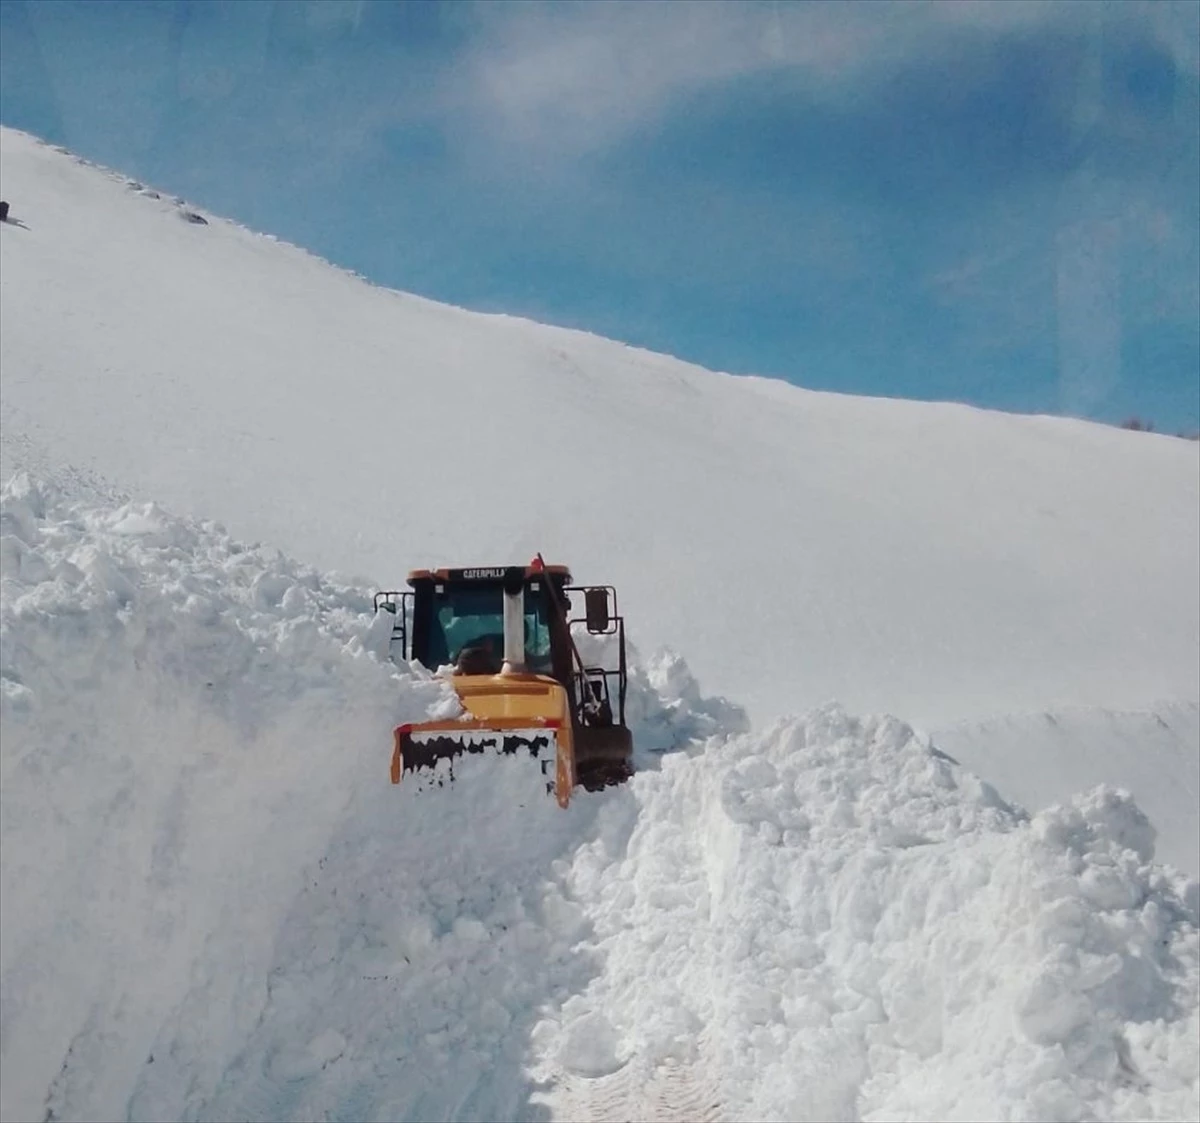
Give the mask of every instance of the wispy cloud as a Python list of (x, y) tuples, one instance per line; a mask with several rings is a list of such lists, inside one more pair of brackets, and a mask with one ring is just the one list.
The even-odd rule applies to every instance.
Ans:
[(348, 29), (352, 31), (358, 29), (362, 20), (367, 0), (310, 0), (303, 8), (303, 18), (309, 26), (319, 31)]
[(883, 0), (868, 4), (751, 2), (721, 0), (633, 3), (616, 0), (606, 3), (484, 5), (477, 10), (476, 34), (451, 74), (453, 102), (473, 114), (491, 136), (499, 130), (507, 141), (577, 152), (593, 151), (657, 120), (689, 96), (709, 86), (753, 75), (785, 70), (820, 98), (860, 96), (864, 84), (880, 80), (915, 58), (937, 53), (966, 28), (1003, 31), (1063, 20), (1077, 5), (1050, 4), (1035, 0), (912, 3)]
[[(870, 4), (741, 0), (393, 5), (356, 0), (156, 5), (2, 4), (5, 105), (37, 101), (42, 120), (61, 119), (61, 140), (281, 234), (401, 287), (589, 327), (732, 369), (786, 372), (823, 364), (846, 372), (891, 371), (906, 353), (913, 371), (943, 370), (933, 393), (953, 393), (981, 354), (978, 393), (986, 399), (986, 370), (1046, 370), (1067, 354), (1060, 387), (1071, 402), (1107, 393), (1121, 349), (1164, 331), (1186, 342), (1195, 325), (1200, 5), (1191, 0), (871, 0)], [(1092, 347), (1091, 324), (1120, 316), (1122, 333)]]
[(655, 122), (704, 88), (750, 76), (782, 71), (812, 98), (841, 102), (868, 97), (898, 71), (911, 66), (934, 67), (951, 57), (966, 37), (1008, 36), (1055, 30), (1085, 33), (1090, 29), (1135, 23), (1186, 74), (1200, 73), (1200, 6), (1188, 0), (878, 0), (869, 3), (769, 0), (611, 0), (607, 2), (482, 4), (472, 9), (470, 42), (446, 76), (445, 98), (491, 139), (570, 154), (593, 152)]

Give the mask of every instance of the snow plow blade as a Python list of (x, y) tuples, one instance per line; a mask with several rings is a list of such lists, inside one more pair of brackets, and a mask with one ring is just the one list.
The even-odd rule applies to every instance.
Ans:
[(552, 790), (560, 807), (567, 808), (576, 779), (573, 732), (567, 695), (559, 683), (544, 676), (523, 674), (505, 674), (484, 676), (455, 676), (455, 688), (468, 712), (461, 718), (400, 725), (395, 729), (391, 771), (392, 784), (399, 784), (406, 773), (436, 768), (440, 760), (451, 762), (449, 777), (452, 782), (454, 758), (491, 751), (500, 755), (517, 755), (524, 752), (541, 763), (549, 760), (553, 748), (554, 779), (546, 785)]

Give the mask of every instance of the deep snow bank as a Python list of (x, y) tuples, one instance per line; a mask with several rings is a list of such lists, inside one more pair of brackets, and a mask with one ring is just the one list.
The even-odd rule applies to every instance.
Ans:
[(681, 659), (665, 656), (636, 669), (631, 704), (640, 744), (675, 748), (621, 789), (577, 798), (565, 814), (545, 797), (537, 771), (490, 759), (461, 762), (453, 790), (385, 783), (390, 725), (451, 706), (444, 684), (382, 660), (387, 637), (370, 615), (369, 590), (146, 504), (85, 502), (21, 476), (0, 497), (0, 769), (0, 1056), (6, 1118), (517, 1119), (1187, 1118), (1196, 1116), (1198, 1023), (1197, 886), (1152, 863), (1154, 831), (1130, 800), (1106, 787), (1029, 818), (893, 718), (858, 720), (831, 706), (751, 735), (738, 708), (702, 695)]
[(191, 1027), (213, 1065), (262, 1005), (265, 963), (278, 913), (298, 890), (301, 865), (319, 855), (352, 790), (371, 769), (395, 717), (422, 714), (442, 699), (442, 688), (395, 674), (367, 652), (364, 591), (331, 581), (267, 549), (239, 546), (214, 525), (178, 521), (150, 504), (110, 508), (71, 503), (20, 477), (2, 495), (2, 623), (3, 752), (0, 779), (0, 843), (4, 854), (0, 952), (4, 1117), (123, 1117), (129, 1089), (161, 1019), (194, 987), (206, 995)]
[[(178, 519), (154, 504), (105, 501), (88, 485), (86, 502), (49, 484), (18, 475), (0, 496), (0, 849), (3, 855), (0, 920), (0, 1115), (7, 1118), (123, 1117), (137, 1106), (156, 1119), (183, 1114), (188, 1103), (212, 1091), (269, 1003), (274, 950), (310, 889), (309, 876), (349, 832), (356, 850), (377, 853), (376, 827), (404, 806), (385, 779), (393, 724), (455, 709), (445, 685), (385, 662), (387, 621), (372, 619), (370, 588), (307, 568), (266, 547), (241, 545), (216, 524)], [(667, 654), (634, 669), (630, 701), (642, 744), (668, 749), (698, 732), (744, 727), (744, 713), (720, 700), (702, 700), (683, 663)], [(439, 815), (416, 819), (415, 845), (453, 851), (460, 840)], [(366, 826), (352, 818), (368, 791), (378, 801)], [(550, 817), (560, 836), (577, 822)], [(490, 815), (512, 813), (499, 795)]]
[(1189, 1119), (1197, 1109), (1197, 887), (1152, 864), (1153, 829), (1125, 795), (1102, 788), (1029, 820), (892, 718), (858, 721), (832, 706), (758, 736), (713, 740), (612, 792), (581, 796), (564, 815), (543, 797), (536, 775), (494, 761), (466, 760), (451, 792), (362, 788), (280, 924), (259, 1017), (223, 1070), (195, 1079), (207, 1058), (185, 1015), (164, 1024), (130, 1099), (131, 1118), (529, 1119)]
[[(586, 947), (605, 964), (586, 989), (538, 1028), (544, 1076), (562, 1067), (599, 1079), (562, 1081), (561, 1117), (793, 1119), (953, 1119), (1195, 1118), (1198, 1099), (1197, 885), (1152, 864), (1154, 830), (1125, 794), (1103, 787), (1029, 819), (892, 718), (856, 720), (831, 706), (758, 735), (709, 744), (703, 756), (667, 758), (660, 773), (639, 777), (629, 792), (637, 806), (614, 801), (600, 812), (598, 838), (580, 849), (565, 882), (595, 927)], [(671, 1066), (670, 1094), (690, 1105), (690, 1115), (670, 1116), (668, 1102), (645, 1091), (663, 1061)]]
[(1103, 783), (1127, 788), (1158, 830), (1156, 857), (1175, 865), (1195, 879), (1200, 873), (1200, 704), (1162, 702), (1150, 710), (1068, 709), (1042, 713), (997, 716), (985, 722), (964, 722), (932, 733), (934, 742), (966, 767), (987, 778), (1011, 800), (1033, 810), (1068, 799), (1072, 793)]

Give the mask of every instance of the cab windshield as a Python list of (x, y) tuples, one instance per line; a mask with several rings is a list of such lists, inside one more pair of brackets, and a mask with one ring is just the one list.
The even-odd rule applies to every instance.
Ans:
[[(458, 662), (464, 648), (482, 649), (487, 652), (496, 672), (500, 669), (504, 651), (503, 592), (500, 586), (459, 586), (445, 585), (434, 596), (428, 648), (428, 658), (431, 669)], [(538, 673), (547, 673), (551, 667), (550, 636), (543, 591), (526, 586), (524, 593), (524, 648), (526, 669)]]

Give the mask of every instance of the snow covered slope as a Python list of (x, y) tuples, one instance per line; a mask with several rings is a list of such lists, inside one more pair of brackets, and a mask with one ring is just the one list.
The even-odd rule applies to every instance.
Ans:
[[(0, 191), (19, 223), (0, 225), (0, 471), (6, 479), (0, 515), (0, 1118), (618, 1119), (1194, 1118), (1200, 1110), (1199, 888), (1156, 858), (1195, 873), (1200, 624), (1200, 464), (1194, 444), (1062, 420), (811, 393), (759, 379), (734, 379), (584, 335), (450, 308), (373, 287), (296, 250), (208, 216), (7, 130), (0, 130)], [(452, 705), (443, 683), (388, 662), (369, 592), (418, 564), (527, 561), (535, 550), (572, 563), (580, 579), (615, 581), (637, 645), (680, 648), (637, 661), (631, 705), (638, 748), (671, 750), (624, 787), (556, 808), (526, 771), (478, 759), (461, 769), (452, 799), (385, 782), (390, 726)]]
[(571, 562), (580, 578), (615, 582), (636, 639), (684, 651), (702, 681), (766, 719), (835, 698), (855, 712), (888, 711), (926, 728), (1004, 714), (1099, 706), (1136, 710), (1164, 700), (1200, 702), (1200, 449), (1193, 443), (1067, 420), (808, 392), (776, 381), (729, 377), (577, 332), (459, 310), (371, 286), (304, 253), (211, 217), (205, 226), (187, 220), (188, 209), (6, 129), (0, 132), (0, 190), (27, 227), (0, 227), (3, 469), (57, 470), (64, 463), (185, 514), (222, 520), (235, 535), (268, 541), (313, 564), (395, 583), (411, 565), (527, 561), (535, 550)]
[(732, 737), (741, 715), (703, 696), (678, 660), (636, 679), (638, 733), (708, 734), (616, 790), (580, 797), (563, 813), (520, 764), (473, 758), (459, 763), (453, 793), (383, 783), (389, 725), (445, 706), (444, 686), (384, 660), (387, 636), (369, 616), (369, 591), (150, 504), (86, 503), (22, 475), (0, 498), (3, 761), (0, 797), (3, 908), (0, 912), (0, 1117), (7, 1119), (748, 1119), (1045, 1118), (1188, 1119), (1200, 1108), (1195, 1058), (1200, 1043), (1198, 886), (1150, 862), (1154, 831), (1129, 799), (1105, 787), (1029, 818), (893, 718), (854, 719), (835, 706)]
[(1050, 713), (1004, 715), (985, 722), (962, 723), (936, 732), (936, 744), (964, 765), (988, 779), (1010, 800), (1030, 809), (1069, 799), (1073, 794), (1099, 784), (1119, 784), (1130, 789), (1157, 829), (1156, 854), (1160, 860), (1171, 862), (1195, 877), (1200, 877), (1200, 704), (1161, 704), (1147, 711), (1126, 712), (1103, 709), (1071, 709)]

